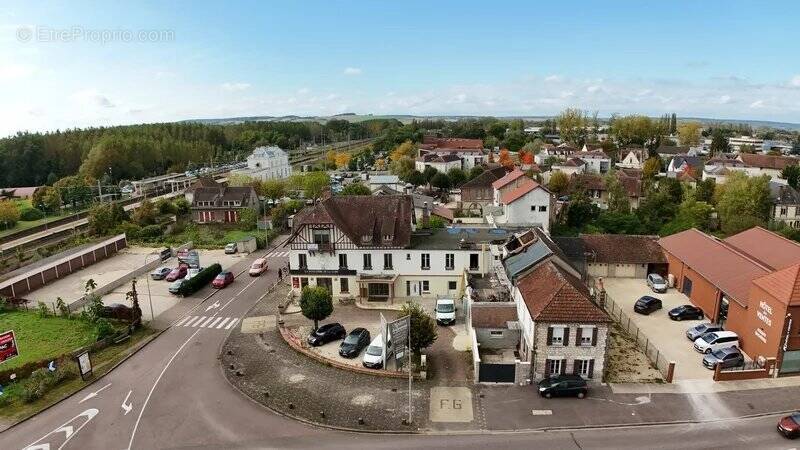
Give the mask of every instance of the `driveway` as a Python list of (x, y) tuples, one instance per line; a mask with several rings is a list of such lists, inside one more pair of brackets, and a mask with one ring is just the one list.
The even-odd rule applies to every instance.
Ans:
[[(690, 327), (709, 320), (699, 321), (695, 320), (673, 321), (668, 318), (667, 313), (672, 308), (685, 304), (692, 304), (686, 296), (674, 289), (669, 289), (665, 294), (656, 294), (651, 291), (644, 279), (630, 278), (605, 278), (603, 281), (608, 295), (639, 330), (639, 340), (642, 341), (642, 334), (660, 351), (666, 360), (675, 362), (674, 381), (711, 378), (713, 371), (706, 369), (702, 364), (702, 356), (693, 349), (693, 345), (685, 336), (685, 331)], [(633, 312), (633, 306), (636, 300), (646, 294), (662, 300), (663, 309), (646, 316)], [(622, 319), (622, 327), (626, 327), (627, 319)], [(635, 328), (631, 328), (635, 338)]]

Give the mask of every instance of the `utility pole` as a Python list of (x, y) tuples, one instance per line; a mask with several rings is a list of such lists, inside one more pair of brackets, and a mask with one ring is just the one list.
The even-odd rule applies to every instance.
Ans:
[(408, 332), (407, 341), (408, 377), (408, 423), (410, 427), (412, 420), (412, 374), (411, 343), (411, 315), (407, 315), (407, 328)]

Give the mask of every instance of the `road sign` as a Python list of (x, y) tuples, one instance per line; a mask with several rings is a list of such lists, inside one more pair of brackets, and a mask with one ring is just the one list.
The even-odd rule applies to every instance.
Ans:
[(0, 333), (0, 364), (7, 360), (15, 357), (19, 355), (18, 349), (15, 338), (14, 331), (11, 330)]
[(83, 380), (91, 376), (92, 372), (92, 366), (88, 350), (78, 355), (76, 359), (78, 362), (80, 373)]
[(408, 345), (408, 340), (410, 316), (406, 316), (388, 323), (389, 334), (393, 342), (395, 353), (395, 359), (398, 368), (402, 366), (402, 361), (407, 357), (406, 353), (406, 349)]

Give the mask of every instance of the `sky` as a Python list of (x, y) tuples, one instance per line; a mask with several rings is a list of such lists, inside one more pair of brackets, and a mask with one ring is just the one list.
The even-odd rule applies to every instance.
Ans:
[(541, 116), (556, 114), (567, 106), (580, 108), (606, 117), (614, 113), (658, 115), (675, 112), (679, 116), (800, 122), (800, 3), (796, 1), (580, 1), (521, 2), (423, 1), (314, 1), (281, 2), (251, 1), (4, 1), (0, 7), (0, 137), (23, 131), (42, 131), (78, 127), (261, 115), (329, 115), (347, 112), (370, 114)]

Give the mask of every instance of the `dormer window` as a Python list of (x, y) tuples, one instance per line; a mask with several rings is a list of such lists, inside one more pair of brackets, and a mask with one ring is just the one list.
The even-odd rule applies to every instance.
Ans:
[(383, 238), (384, 242), (391, 242), (393, 239), (393, 235), (384, 235)]
[(372, 242), (372, 235), (363, 235), (361, 238), (361, 242), (364, 243), (368, 243)]

